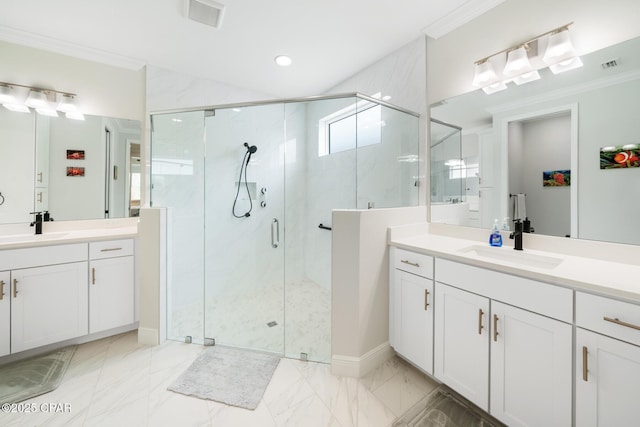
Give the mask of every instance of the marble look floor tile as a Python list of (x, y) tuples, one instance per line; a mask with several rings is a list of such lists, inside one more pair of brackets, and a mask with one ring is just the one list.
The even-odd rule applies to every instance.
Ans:
[(410, 367), (406, 367), (375, 390), (373, 394), (379, 399), (398, 417), (403, 414), (420, 400), (430, 393), (437, 385), (437, 383), (428, 379), (425, 375)]
[(252, 411), (247, 409), (235, 407), (212, 401), (208, 401), (207, 404), (209, 411), (212, 426), (219, 427), (244, 427), (248, 426), (257, 427), (276, 427), (276, 424), (265, 402), (261, 401), (257, 408)]
[(359, 383), (357, 394), (357, 427), (387, 427), (391, 425), (396, 418), (393, 412), (386, 406), (372, 393), (363, 385)]
[(83, 426), (154, 427), (158, 426), (273, 427), (315, 427), (387, 427), (420, 397), (429, 393), (436, 384), (403, 360), (393, 358), (361, 379), (332, 375), (329, 365), (282, 358), (258, 407), (253, 411), (171, 392), (166, 389), (207, 348), (200, 345), (170, 342), (154, 347), (138, 346), (135, 332), (84, 344), (79, 346), (61, 385), (54, 391), (30, 400), (35, 403), (70, 403), (72, 412), (60, 414), (0, 414), (0, 426)]

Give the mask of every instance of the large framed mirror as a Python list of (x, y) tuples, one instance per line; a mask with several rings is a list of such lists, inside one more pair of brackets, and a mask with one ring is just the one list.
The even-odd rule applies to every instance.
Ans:
[(601, 166), (606, 150), (627, 152), (636, 157), (640, 152), (640, 134), (638, 127), (640, 105), (640, 42), (639, 37), (583, 56), (584, 67), (554, 76), (548, 69), (541, 70), (540, 80), (489, 95), (479, 90), (439, 102), (431, 106), (431, 165), (431, 221), (445, 223), (490, 228), (495, 219), (511, 228), (513, 218), (519, 216), (515, 209), (519, 201), (535, 232), (541, 234), (640, 245), (640, 231), (635, 223), (640, 214), (640, 169), (629, 163), (611, 168)]
[(107, 117), (85, 115), (84, 121), (72, 120), (61, 117), (49, 117), (34, 113), (28, 114), (0, 109), (0, 224), (32, 222), (32, 212), (47, 210), (55, 221), (129, 217), (138, 215), (140, 203), (140, 159), (141, 125), (139, 121)]

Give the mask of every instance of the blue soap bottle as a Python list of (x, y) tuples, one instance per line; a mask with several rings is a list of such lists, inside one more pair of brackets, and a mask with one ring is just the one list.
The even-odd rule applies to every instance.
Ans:
[(498, 219), (495, 219), (491, 234), (489, 240), (489, 242), (491, 246), (500, 247), (502, 246), (502, 236), (499, 230), (498, 225)]

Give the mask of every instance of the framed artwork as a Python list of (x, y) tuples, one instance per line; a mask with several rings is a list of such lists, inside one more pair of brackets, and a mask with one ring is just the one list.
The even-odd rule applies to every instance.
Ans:
[(67, 160), (84, 160), (85, 158), (85, 151), (83, 150), (66, 150), (66, 156)]
[(639, 161), (640, 153), (639, 144), (626, 144), (628, 145), (603, 147), (600, 150), (600, 169), (609, 169), (632, 168), (640, 167), (640, 159)]
[(553, 171), (543, 171), (543, 187), (563, 187), (570, 186), (571, 180), (571, 170), (555, 170)]
[(66, 176), (71, 177), (84, 177), (85, 175), (85, 168), (83, 167), (76, 167), (68, 166), (66, 169)]

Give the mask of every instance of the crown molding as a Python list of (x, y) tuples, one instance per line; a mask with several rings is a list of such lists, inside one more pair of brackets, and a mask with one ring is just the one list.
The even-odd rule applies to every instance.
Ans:
[(9, 27), (0, 25), (0, 40), (16, 44), (39, 49), (82, 59), (131, 70), (138, 71), (146, 65), (144, 61), (76, 44), (40, 35), (19, 30)]
[(448, 14), (440, 18), (422, 30), (426, 35), (434, 39), (437, 39), (456, 29), (504, 2), (505, 0), (469, 0)]

